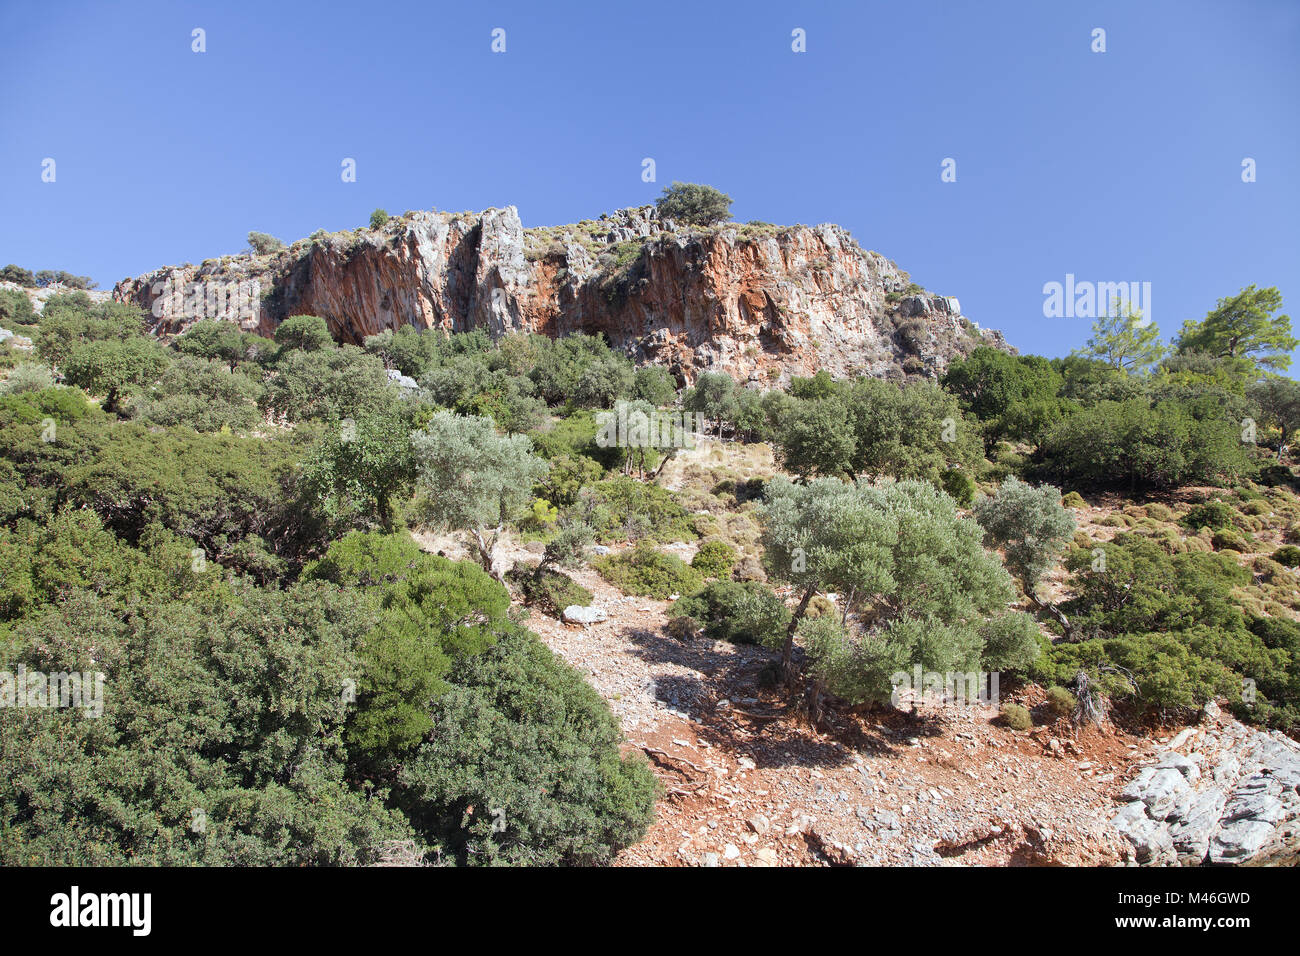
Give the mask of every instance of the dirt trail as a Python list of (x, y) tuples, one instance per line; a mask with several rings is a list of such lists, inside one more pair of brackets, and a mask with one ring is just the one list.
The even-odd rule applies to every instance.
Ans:
[[(757, 691), (759, 672), (774, 656), (768, 649), (707, 640), (679, 641), (665, 634), (667, 601), (625, 596), (587, 566), (572, 573), (609, 619), (583, 629), (534, 612), (527, 623), (603, 695), (620, 721), (631, 746), (647, 754), (665, 789), (647, 838), (620, 854), (617, 865), (1107, 865), (1118, 861), (1122, 844), (1107, 823), (1128, 768), (1150, 756), (1155, 742), (1110, 731), (1075, 741), (1044, 728), (1020, 734), (993, 724), (993, 708), (924, 708), (917, 719), (903, 712), (835, 715), (829, 733), (818, 733), (785, 714), (785, 699)], [(458, 557), (450, 540), (417, 536), (425, 547)], [(509, 562), (537, 556), (509, 541), (502, 549)], [(695, 547), (677, 544), (667, 548), (688, 559)]]

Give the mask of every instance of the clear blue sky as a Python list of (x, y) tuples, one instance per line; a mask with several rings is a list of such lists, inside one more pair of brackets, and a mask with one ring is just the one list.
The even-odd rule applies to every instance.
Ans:
[[(1300, 327), (1300, 2), (870, 2), (844, 3), (590, 2), (80, 2), (0, 0), (0, 261), (91, 275), (104, 286), (155, 267), (239, 251), (250, 228), (291, 239), (365, 223), (372, 208), (472, 210), (515, 203), (526, 226), (569, 222), (653, 200), (672, 179), (712, 183), (733, 195), (737, 220), (844, 224), (864, 247), (889, 255), (928, 289), (960, 298), (965, 313), (1026, 351), (1059, 356), (1084, 343), (1089, 320), (1043, 318), (1043, 283), (1065, 279), (1152, 282), (1152, 316), (1166, 335), (1246, 284), (1277, 285)], [(340, 182), (342, 158), (357, 159), (357, 183)], [(641, 182), (642, 158), (656, 159), (658, 183)], [(506, 29), (506, 54), (491, 53), (491, 30)], [(945, 157), (957, 160), (957, 183), (939, 181)], [(206, 29), (207, 53), (190, 52), (194, 27)], [(1257, 160), (1257, 182), (1241, 182), (1242, 158)], [(791, 30), (806, 30), (807, 53), (791, 52)], [(1106, 53), (1090, 51), (1095, 27), (1106, 29)], [(40, 181), (45, 157), (57, 162), (57, 182)]]

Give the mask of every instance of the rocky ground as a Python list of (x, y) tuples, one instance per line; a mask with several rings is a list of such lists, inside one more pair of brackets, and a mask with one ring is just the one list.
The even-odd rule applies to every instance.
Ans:
[[(1199, 727), (1166, 727), (1138, 737), (1111, 725), (1077, 731), (1065, 720), (1042, 726), (1043, 689), (1002, 687), (1002, 702), (1020, 702), (1036, 712), (1040, 725), (1027, 732), (1014, 732), (997, 721), (997, 708), (921, 705), (915, 713), (899, 710), (833, 711), (822, 729), (813, 729), (760, 677), (775, 655), (768, 649), (707, 640), (677, 640), (665, 632), (669, 602), (624, 595), (587, 566), (571, 572), (607, 618), (584, 627), (534, 612), (527, 623), (605, 697), (632, 747), (647, 755), (664, 788), (648, 837), (619, 855), (618, 865), (772, 866), (777, 865), (1194, 865), (1209, 856), (1213, 862), (1289, 862), (1300, 842), (1300, 747), (1279, 735), (1258, 734), (1211, 708)], [(748, 475), (773, 473), (771, 458), (741, 461), (710, 446), (682, 452), (661, 475), (661, 484), (682, 493), (693, 479), (707, 488), (733, 466)], [(1080, 529), (1095, 541), (1109, 541), (1119, 529), (1103, 523), (1126, 503), (1099, 499), (1074, 510)], [(538, 547), (507, 540), (501, 546), (500, 568), (537, 559)], [(456, 537), (415, 535), (425, 549), (466, 557)], [(1043, 582), (1045, 595), (1065, 598), (1064, 573), (1059, 567)], [(696, 545), (674, 544), (664, 548), (689, 561)], [(719, 470), (690, 477), (697, 468)]]
[[(608, 620), (582, 628), (534, 612), (527, 623), (608, 700), (632, 747), (646, 753), (665, 789), (648, 837), (619, 855), (618, 865), (1107, 865), (1121, 862), (1126, 843), (1109, 823), (1119, 791), (1135, 766), (1155, 755), (1155, 743), (1110, 729), (1072, 738), (1066, 729), (1041, 727), (1022, 734), (997, 725), (993, 708), (922, 708), (917, 716), (904, 712), (835, 715), (825, 733), (814, 730), (787, 709), (782, 695), (758, 691), (760, 670), (773, 658), (771, 650), (700, 639), (684, 643), (664, 633), (669, 602), (626, 596), (586, 567), (572, 575), (595, 595), (592, 604), (607, 611)], [(417, 536), (424, 547), (459, 558), (454, 539)], [(507, 562), (533, 557), (525, 547), (508, 542), (503, 549)], [(1032, 688), (1022, 702), (1035, 706), (1042, 694)], [(688, 559), (693, 545), (669, 546)]]

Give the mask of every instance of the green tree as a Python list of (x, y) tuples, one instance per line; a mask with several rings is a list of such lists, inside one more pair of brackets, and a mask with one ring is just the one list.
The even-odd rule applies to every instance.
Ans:
[(1282, 458), (1282, 450), (1288, 443), (1288, 439), (1296, 429), (1300, 429), (1300, 383), (1278, 376), (1268, 376), (1248, 387), (1247, 395), (1258, 407), (1262, 425), (1276, 427), (1280, 432), (1278, 459)]
[(297, 315), (286, 319), (277, 326), (273, 338), (283, 351), (298, 349), (305, 351), (316, 351), (333, 347), (334, 343), (325, 320), (317, 316)]
[(1253, 283), (1233, 296), (1220, 299), (1215, 308), (1201, 321), (1187, 320), (1175, 345), (1179, 351), (1204, 351), (1216, 356), (1251, 358), (1258, 366), (1279, 371), (1290, 366), (1289, 352), (1300, 343), (1291, 333), (1290, 318), (1283, 314), (1275, 314), (1282, 308), (1282, 296), (1276, 287), (1259, 289)]
[(386, 533), (394, 531), (394, 500), (408, 492), (415, 475), (415, 464), (410, 425), (400, 418), (368, 416), (355, 420), (347, 419), (328, 429), (315, 450), (304, 465), (303, 488), (321, 503), (327, 515), (333, 518), (375, 520)]
[(523, 435), (499, 436), (490, 418), (457, 416), (446, 411), (435, 414), (423, 431), (412, 434), (417, 471), (417, 486), (424, 494), (423, 513), (431, 523), (468, 531), (483, 569), (501, 580), (503, 576), (492, 567), (495, 548), (506, 521), (529, 503), (533, 486), (547, 473), (547, 463), (531, 454), (531, 441)]
[(718, 438), (722, 437), (724, 426), (734, 420), (737, 409), (736, 388), (734, 380), (724, 372), (704, 372), (699, 377), (693, 387), (687, 391), (683, 398), (683, 408), (689, 412), (699, 412), (716, 424)]
[(1156, 324), (1147, 319), (1144, 325), (1140, 311), (1134, 310), (1126, 304), (1121, 304), (1093, 323), (1091, 337), (1079, 354), (1105, 362), (1113, 368), (1128, 371), (1140, 371), (1153, 365), (1161, 359), (1165, 351)]
[(370, 214), (369, 224), (371, 229), (377, 229), (381, 228), (388, 222), (390, 217), (386, 211), (381, 208), (377, 208)]
[(121, 398), (134, 390), (155, 380), (162, 374), (168, 363), (165, 352), (157, 343), (147, 339), (135, 337), (121, 340), (103, 340), (87, 342), (76, 347), (67, 358), (62, 369), (65, 379), (69, 384), (80, 386), (93, 395), (103, 395), (105, 410), (117, 412)]
[(963, 409), (976, 417), (983, 426), (985, 451), (989, 451), (1001, 440), (1022, 440), (1037, 441), (1044, 429), (1060, 417), (1063, 408), (1057, 396), (1063, 385), (1062, 375), (1047, 360), (1037, 356), (1012, 356), (999, 349), (982, 346), (975, 349), (969, 357), (952, 362), (942, 380), (942, 387), (955, 396)]
[(1036, 593), (1038, 582), (1057, 561), (1074, 534), (1076, 523), (1070, 512), (1061, 504), (1061, 490), (1048, 484), (1035, 488), (1013, 476), (1005, 479), (994, 496), (981, 496), (974, 505), (974, 516), (984, 530), (985, 545), (1004, 549), (1006, 566), (1020, 582), (1026, 595), (1035, 606), (1050, 608), (1058, 618), (1063, 619), (1053, 606), (1042, 603)]
[(676, 396), (677, 384), (671, 373), (663, 365), (647, 365), (635, 370), (631, 396), (657, 407), (661, 407), (670, 404)]
[(729, 219), (731, 198), (713, 187), (701, 184), (683, 183), (674, 181), (670, 187), (666, 187), (656, 204), (659, 215), (663, 218), (681, 221), (692, 225), (705, 226)]

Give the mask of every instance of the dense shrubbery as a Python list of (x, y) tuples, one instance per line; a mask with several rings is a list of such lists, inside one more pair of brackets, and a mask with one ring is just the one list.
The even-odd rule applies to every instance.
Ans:
[(1073, 641), (1053, 644), (1035, 668), (1046, 682), (1069, 686), (1081, 668), (1113, 696), (1130, 699), (1138, 709), (1174, 713), (1188, 710), (1219, 694), (1239, 701), (1242, 678), (1254, 679), (1259, 690), (1258, 715), (1285, 726), (1300, 718), (1300, 658), (1289, 650), (1300, 646), (1300, 625), (1287, 620), (1258, 618), (1247, 613), (1235, 602), (1234, 589), (1250, 584), (1251, 574), (1233, 559), (1221, 554), (1192, 552), (1170, 555), (1156, 543), (1130, 534), (1121, 534), (1103, 548), (1106, 560), (1101, 571), (1091, 549), (1077, 549), (1066, 556), (1076, 597), (1061, 606), (1069, 617)]
[(703, 583), (702, 574), (676, 556), (659, 551), (650, 541), (639, 541), (635, 547), (625, 552), (596, 559), (593, 564), (604, 578), (627, 593), (667, 600), (673, 595), (690, 594), (700, 589)]
[(715, 581), (693, 595), (679, 599), (669, 610), (670, 617), (689, 617), (700, 623), (705, 635), (712, 639), (751, 644), (771, 644), (783, 637), (790, 620), (790, 612), (770, 588), (756, 582)]

